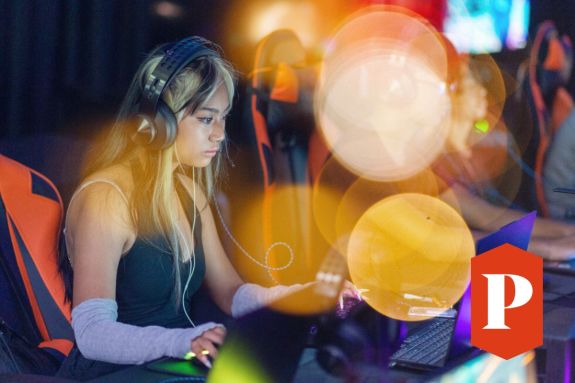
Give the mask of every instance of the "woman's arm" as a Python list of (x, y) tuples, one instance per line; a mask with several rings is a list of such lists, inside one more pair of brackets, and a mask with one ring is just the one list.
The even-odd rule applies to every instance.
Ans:
[[(442, 199), (453, 206), (459, 207), (463, 217), (471, 229), (475, 229), (481, 231), (492, 232), (509, 223), (522, 217), (526, 213), (509, 208), (494, 205), (470, 193), (465, 187), (455, 184), (448, 192), (444, 192), (441, 196)], [(535, 222), (532, 237), (541, 239), (548, 238), (557, 238), (575, 235), (575, 225), (551, 219), (538, 217)]]
[(117, 266), (122, 255), (129, 249), (135, 240), (136, 234), (130, 223), (128, 206), (120, 194), (109, 185), (103, 183), (93, 185), (78, 194), (69, 208), (66, 238), (68, 250), (74, 271), (74, 308), (72, 312), (72, 325), (78, 347), (82, 354), (89, 359), (121, 364), (143, 363), (163, 356), (182, 357), (192, 349), (206, 365), (210, 363), (200, 352), (207, 349), (213, 357), (217, 356), (217, 349), (212, 345), (221, 343), (225, 334), (222, 326), (211, 322), (194, 328), (178, 329), (169, 329), (158, 326), (140, 327), (117, 322), (117, 305), (115, 299)]
[(225, 333), (223, 326), (210, 322), (191, 328), (176, 328), (170, 329), (159, 326), (151, 326), (141, 327), (117, 322), (117, 302), (111, 299), (94, 298), (84, 301), (75, 307), (72, 312), (72, 324), (76, 339), (76, 343), (83, 356), (89, 359), (119, 364), (139, 364), (166, 356), (178, 358), (183, 358), (191, 349), (203, 363), (209, 366), (209, 361), (206, 356), (202, 355), (202, 350), (207, 350), (214, 359), (217, 355), (215, 344), (222, 344)]
[(115, 299), (117, 266), (122, 255), (135, 240), (135, 233), (130, 223), (128, 206), (119, 193), (110, 185), (103, 183), (97, 183), (91, 185), (76, 195), (69, 207), (66, 224), (67, 229), (66, 236), (67, 249), (74, 272), (73, 288), (74, 292), (73, 303), (74, 307), (89, 299), (98, 298), (104, 298)]
[(244, 283), (232, 265), (226, 254), (219, 237), (213, 215), (205, 195), (199, 186), (195, 185), (195, 190), (191, 179), (183, 177), (181, 179), (190, 195), (195, 197), (194, 202), (199, 212), (202, 225), (202, 241), (206, 265), (206, 283), (211, 295), (215, 302), (221, 310), (228, 314), (232, 313), (231, 308), (234, 295), (240, 286)]
[[(492, 232), (509, 223), (522, 217), (525, 213), (508, 208), (496, 206), (472, 194), (460, 185), (456, 185), (450, 190), (454, 193), (443, 193), (442, 199), (452, 205), (460, 207), (463, 218), (472, 230), (488, 233)], [(555, 220), (537, 217), (528, 250), (548, 260), (562, 260), (572, 258), (575, 254), (575, 225)]]

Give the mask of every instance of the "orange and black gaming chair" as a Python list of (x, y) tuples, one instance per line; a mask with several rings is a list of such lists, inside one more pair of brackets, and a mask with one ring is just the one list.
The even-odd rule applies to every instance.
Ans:
[(250, 109), (253, 127), (255, 131), (259, 158), (262, 165), (264, 186), (268, 190), (273, 189), (275, 184), (283, 182), (304, 183), (308, 181), (306, 165), (298, 162), (299, 153), (292, 153), (289, 171), (278, 174), (273, 157), (274, 151), (286, 149), (294, 150), (307, 148), (307, 142), (314, 127), (313, 108), (313, 86), (315, 82), (315, 72), (307, 64), (305, 50), (296, 34), (290, 30), (277, 30), (265, 37), (257, 46), (253, 70), (248, 88), (250, 96)]
[[(529, 59), (520, 69), (518, 77), (523, 86), (522, 91), (518, 93), (520, 102), (529, 108), (531, 120), (522, 122), (517, 125), (523, 128), (532, 124), (533, 130), (522, 156), (523, 168), (527, 169), (530, 177), (523, 177), (521, 190), (528, 194), (519, 203), (526, 209), (536, 208), (544, 216), (549, 216), (547, 203), (544, 193), (545, 176), (543, 172), (547, 153), (556, 132), (570, 111), (565, 110), (565, 104), (571, 104), (568, 108), (572, 107), (572, 100), (566, 103), (561, 95), (568, 95), (564, 88), (568, 81), (571, 70), (573, 57), (573, 45), (567, 36), (560, 36), (552, 21), (544, 21), (538, 28), (530, 52)], [(516, 132), (517, 137), (525, 136), (525, 132)], [(520, 98), (526, 95), (526, 99)]]
[[(313, 270), (314, 265), (310, 257), (312, 224), (309, 195), (306, 191), (311, 184), (310, 173), (310, 140), (315, 130), (315, 122), (313, 110), (313, 90), (316, 80), (316, 72), (307, 59), (307, 53), (298, 37), (293, 31), (284, 29), (272, 32), (257, 44), (253, 69), (247, 85), (248, 107), (248, 117), (244, 124), (244, 132), (255, 135), (255, 143), (262, 176), (263, 192), (263, 204), (262, 215), (264, 248), (268, 248), (273, 242), (284, 239), (274, 233), (274, 224), (281, 220), (281, 226), (290, 233), (288, 241), (294, 249), (296, 256), (294, 269), (300, 269)], [(291, 189), (290, 205), (293, 209), (279, 217), (273, 201), (277, 188), (285, 185), (302, 187)], [(278, 281), (284, 283), (294, 283), (303, 281), (286, 275)]]
[(0, 296), (2, 303), (0, 307), (0, 317), (13, 331), (22, 336), (30, 343), (47, 352), (61, 361), (71, 350), (73, 343), (73, 333), (70, 323), (70, 304), (65, 299), (64, 281), (59, 273), (58, 264), (58, 253), (63, 213), (63, 206), (61, 198), (56, 188), (51, 181), (41, 174), (7, 157), (0, 154)]

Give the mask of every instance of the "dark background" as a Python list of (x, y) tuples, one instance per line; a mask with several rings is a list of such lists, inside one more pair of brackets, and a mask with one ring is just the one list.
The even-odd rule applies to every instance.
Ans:
[[(155, 0), (0, 0), (0, 139), (16, 138), (33, 133), (59, 132), (64, 131), (89, 136), (102, 120), (114, 114), (134, 72), (146, 52), (159, 43), (194, 34), (202, 35), (219, 43), (226, 51), (234, 50), (234, 31), (229, 30), (228, 11), (232, 8), (233, 0), (171, 0), (183, 10), (182, 16), (175, 18), (160, 17), (154, 11)], [(575, 0), (532, 0), (531, 30), (541, 21), (549, 18), (555, 20), (560, 30), (575, 37)], [(244, 63), (234, 61), (241, 71), (248, 71)], [(248, 56), (254, 46), (245, 46)], [(575, 83), (572, 79), (570, 89), (575, 90)], [(518, 61), (521, 54), (514, 54)]]
[(102, 119), (114, 114), (134, 72), (147, 51), (157, 44), (192, 34), (199, 34), (218, 41), (224, 26), (218, 24), (219, 1), (176, 1), (184, 10), (182, 17), (173, 19), (160, 17), (153, 10), (154, 0), (115, 1), (117, 0), (1, 0), (0, 5), (0, 53), (0, 85), (2, 101), (0, 105), (0, 136), (5, 139), (35, 133), (66, 131), (81, 134), (89, 134)]
[[(250, 59), (254, 54), (254, 45), (246, 43), (239, 33), (239, 26), (245, 23), (238, 14), (239, 8), (255, 3), (245, 0), (169, 0), (181, 10), (179, 17), (164, 17), (155, 12), (158, 0), (0, 0), (0, 151), (44, 172), (55, 181), (65, 195), (70, 185), (64, 185), (77, 170), (78, 164), (69, 161), (84, 150), (78, 142), (93, 137), (110, 124), (134, 72), (147, 51), (158, 44), (194, 34), (205, 36), (221, 45), (242, 74), (249, 72)], [(553, 19), (561, 32), (569, 34), (575, 41), (575, 0), (531, 0), (531, 32), (542, 20)], [(526, 58), (526, 50), (493, 55), (495, 59), (512, 75), (521, 61)], [(28, 158), (47, 158), (41, 154), (47, 151), (67, 153), (65, 157), (50, 155), (49, 164), (27, 161)], [(237, 129), (234, 123), (241, 112), (237, 101), (229, 128)], [(575, 82), (572, 78), (569, 89), (575, 94)], [(54, 135), (71, 139), (51, 140)]]

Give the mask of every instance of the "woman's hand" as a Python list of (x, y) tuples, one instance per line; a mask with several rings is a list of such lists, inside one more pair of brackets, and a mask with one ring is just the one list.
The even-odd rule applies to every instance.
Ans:
[(354, 284), (347, 280), (345, 280), (341, 291), (340, 296), (341, 299), (346, 297), (349, 298), (354, 298), (358, 300), (362, 300), (360, 292)]
[(349, 281), (345, 279), (342, 289), (340, 293), (338, 303), (339, 301), (339, 309), (343, 311), (344, 305), (344, 300), (352, 300), (358, 302), (362, 300), (360, 292), (355, 285)]
[(218, 327), (206, 331), (191, 341), (191, 351), (195, 354), (197, 359), (209, 368), (213, 367), (212, 366), (209, 358), (214, 359), (218, 356), (218, 348), (223, 342), (226, 335), (226, 330), (222, 327)]
[(565, 261), (575, 257), (575, 237), (571, 236), (558, 238), (548, 238), (544, 239), (538, 238), (532, 238), (529, 245), (529, 251), (536, 255), (542, 256), (541, 257), (546, 260), (557, 261)]
[(362, 300), (360, 292), (350, 281), (346, 280), (345, 279), (342, 289), (340, 293), (337, 307), (335, 312), (337, 317), (345, 318), (350, 310), (357, 304)]

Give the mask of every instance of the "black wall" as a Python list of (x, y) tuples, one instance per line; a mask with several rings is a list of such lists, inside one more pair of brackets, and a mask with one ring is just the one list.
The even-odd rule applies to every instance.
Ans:
[(134, 72), (147, 51), (159, 43), (172, 40), (191, 34), (199, 34), (213, 39), (217, 38), (216, 11), (215, 1), (172, 1), (180, 6), (182, 17), (170, 18), (158, 16), (153, 10), (154, 0), (0, 0), (0, 139), (11, 139), (30, 134), (62, 131), (80, 134), (89, 134), (101, 121), (113, 116)]
[[(233, 31), (226, 30), (224, 15), (232, 2), (221, 0), (171, 0), (181, 8), (182, 17), (176, 18), (160, 17), (152, 11), (157, 0), (0, 0), (0, 139), (9, 140), (32, 134), (62, 132), (89, 136), (99, 129), (103, 122), (112, 118), (135, 70), (146, 52), (159, 43), (194, 34), (202, 35), (224, 46)], [(555, 20), (560, 30), (571, 35), (575, 41), (575, 0), (532, 0), (531, 31), (540, 22), (549, 18)], [(506, 56), (505, 60), (518, 60), (525, 55)], [(575, 80), (571, 80), (570, 90), (575, 91)], [(515, 62), (501, 63), (514, 68)]]

